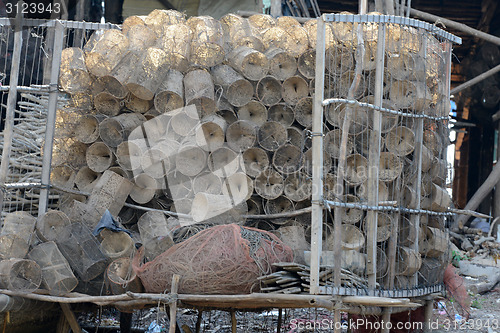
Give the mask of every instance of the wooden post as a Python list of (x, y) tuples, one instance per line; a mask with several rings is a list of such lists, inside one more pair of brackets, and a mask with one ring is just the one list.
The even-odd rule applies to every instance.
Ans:
[(424, 315), (424, 332), (430, 332), (432, 331), (431, 327), (431, 323), (433, 314), (433, 310), (434, 302), (431, 298), (430, 300), (427, 300), (425, 304)]
[(277, 333), (280, 333), (281, 331), (282, 322), (283, 318), (282, 319), (283, 312), (282, 314), (283, 310), (281, 307), (279, 310), (277, 324)]
[(281, 0), (271, 0), (271, 16), (275, 17), (276, 18), (282, 16)]
[(82, 333), (82, 331), (73, 312), (72, 311), (69, 304), (65, 303), (59, 303), (63, 311), (63, 313), (73, 332), (76, 333)]
[(237, 333), (237, 323), (236, 319), (235, 312), (233, 309), (231, 312), (231, 325), (232, 333)]
[(368, 10), (368, 1), (366, 0), (359, 0), (359, 14), (362, 15), (366, 14)]
[(202, 320), (203, 318), (203, 312), (202, 310), (198, 310), (198, 314), (196, 323), (195, 328), (195, 333), (200, 333)]
[(175, 333), (176, 331), (176, 324), (177, 302), (177, 296), (178, 286), (180, 279), (180, 275), (174, 274), (172, 280), (171, 290), (170, 293), (175, 300), (169, 306), (170, 312), (169, 310), (170, 318), (169, 333)]
[(325, 24), (324, 17), (322, 16), (317, 19), (317, 38), (315, 91), (313, 107), (312, 136), (312, 198), (311, 202), (312, 206), (311, 223), (311, 261), (310, 294), (319, 294), (319, 270), (320, 258), (322, 250), (322, 236), (323, 214), (322, 202), (323, 198), (323, 116), (324, 81), (325, 59)]
[[(379, 206), (379, 170), (381, 143), (381, 136), (382, 118), (379, 110), (373, 110), (373, 129), (370, 133), (370, 140), (367, 187), (368, 201), (368, 206)], [(375, 289), (376, 285), (377, 257), (377, 225), (378, 215), (376, 211), (371, 210), (367, 212), (367, 270), (369, 287)], [(382, 101), (384, 74), (385, 33), (386, 29), (385, 24), (379, 24), (378, 35), (375, 82), (375, 97), (374, 104), (377, 106), (382, 106)]]
[(389, 333), (390, 331), (390, 327), (387, 323), (391, 322), (390, 321), (392, 310), (391, 306), (383, 309), (382, 321), (383, 325), (381, 331), (381, 333)]
[(49, 194), (48, 186), (50, 185), (50, 177), (52, 158), (53, 141), (55, 133), (55, 125), (57, 109), (58, 91), (59, 70), (61, 59), (61, 55), (63, 47), (64, 28), (60, 21), (55, 21), (55, 35), (52, 61), (50, 79), (50, 88), (47, 112), (47, 116), (43, 155), (41, 182), (43, 187), (40, 192), (40, 197), (38, 211), (39, 216), (47, 211), (48, 196)]
[[(495, 218), (499, 216), (500, 216), (500, 181), (496, 183), (495, 188), (493, 205), (494, 209), (494, 213), (493, 215)], [(497, 162), (495, 163), (499, 164), (500, 158), (500, 120), (497, 125), (498, 132), (497, 149)]]
[[(12, 57), (12, 61), (10, 75), (10, 80), (5, 123), (3, 148), (0, 169), (0, 184), (4, 185), (7, 178), (13, 137), (15, 112), (17, 101), (17, 90), (20, 65), (20, 58), (23, 39), (22, 35), (23, 31), (22, 26), (23, 21), (22, 10), (18, 12), (15, 22), (14, 47)], [(19, 5), (24, 4), (21, 1)]]

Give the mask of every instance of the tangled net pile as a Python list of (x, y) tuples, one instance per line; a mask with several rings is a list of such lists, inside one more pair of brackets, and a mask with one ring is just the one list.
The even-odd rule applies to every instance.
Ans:
[(178, 293), (207, 294), (243, 294), (258, 291), (257, 278), (262, 275), (270, 274), (273, 270), (272, 263), (293, 261), (293, 253), (291, 249), (272, 234), (262, 230), (230, 224), (217, 226), (204, 230), (171, 248), (150, 262), (141, 265), (143, 257), (143, 247), (139, 250), (133, 261), (134, 270), (141, 280), (147, 293), (161, 293), (170, 290), (173, 274), (181, 275)]

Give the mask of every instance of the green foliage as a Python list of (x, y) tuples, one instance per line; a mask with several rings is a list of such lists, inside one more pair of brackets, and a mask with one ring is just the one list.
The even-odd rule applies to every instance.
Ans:
[(470, 257), (467, 255), (462, 255), (460, 252), (456, 251), (452, 251), (452, 262), (453, 266), (458, 267), (460, 261), (465, 260), (470, 260)]

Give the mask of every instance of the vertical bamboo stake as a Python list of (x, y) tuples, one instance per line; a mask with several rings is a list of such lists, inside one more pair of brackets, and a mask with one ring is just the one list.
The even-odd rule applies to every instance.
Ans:
[(237, 333), (237, 323), (236, 319), (235, 312), (233, 309), (231, 312), (231, 323), (232, 333)]
[(322, 233), (323, 211), (322, 207), (323, 193), (323, 128), (322, 124), (323, 116), (324, 81), (325, 59), (325, 34), (326, 32), (324, 16), (318, 17), (317, 30), (316, 70), (314, 105), (313, 103), (312, 140), (312, 186), (313, 190), (311, 203), (312, 207), (311, 220), (312, 218), (311, 233), (311, 259), (310, 294), (319, 294), (319, 267), (322, 248)]
[[(423, 131), (424, 118), (417, 118), (416, 122), (415, 139), (415, 143), (414, 156), (416, 157), (417, 177), (415, 184), (415, 189), (417, 200), (415, 209), (418, 211), (421, 209), (421, 199), (422, 159)], [(413, 223), (416, 230), (415, 235), (419, 235), (420, 229), (420, 213), (412, 215), (410, 219)], [(418, 283), (418, 272), (410, 277), (410, 283), (415, 287)], [(414, 253), (419, 253), (419, 242), (418, 240), (414, 242), (411, 248), (416, 252)], [(424, 52), (424, 59), (426, 55), (427, 45), (427, 40), (428, 39), (424, 38), (422, 48)]]
[(282, 320), (283, 320), (282, 315), (283, 309), (281, 308), (279, 308), (278, 318), (277, 323), (277, 333), (280, 333), (281, 332)]
[[(22, 11), (19, 11), (16, 17), (15, 24), (14, 47), (12, 57), (11, 71), (9, 92), (7, 101), (7, 105), (4, 134), (4, 140), (2, 156), (0, 168), (0, 184), (4, 184), (7, 178), (10, 156), (12, 147), (12, 143), (14, 126), (14, 117), (17, 99), (17, 89), (20, 66), (20, 57), (23, 39), (22, 34), (22, 23), (23, 19), (22, 15)], [(3, 197), (3, 191), (0, 191), (0, 195)], [(19, 5), (24, 4), (21, 1)]]
[(57, 86), (59, 77), (59, 71), (63, 46), (64, 31), (64, 27), (59, 21), (55, 21), (55, 35), (50, 78), (50, 88), (48, 105), (44, 148), (43, 153), (43, 159), (41, 180), (42, 188), (40, 192), (40, 196), (38, 216), (44, 214), (47, 210), (48, 197), (49, 193), (48, 187), (50, 184), (50, 176), (52, 157), (53, 141), (55, 133), (55, 123), (57, 110), (58, 90)]
[(177, 298), (178, 286), (180, 279), (180, 275), (174, 274), (172, 280), (171, 290), (170, 293), (174, 299), (174, 300), (169, 306), (170, 322), (169, 329), (169, 333), (175, 333), (176, 329), (176, 324), (177, 302)]
[(430, 332), (432, 331), (431, 326), (431, 324), (433, 313), (434, 302), (431, 298), (430, 300), (426, 300), (424, 312), (424, 332)]
[[(378, 195), (379, 191), (379, 173), (378, 173), (380, 157), (381, 143), (381, 116), (380, 111), (373, 110), (373, 129), (370, 133), (370, 142), (368, 168), (368, 183), (367, 190), (369, 206), (379, 206), (379, 201)], [(377, 224), (378, 216), (377, 212), (372, 210), (367, 212), (367, 270), (369, 287), (375, 289), (376, 283), (377, 259)], [(385, 37), (386, 28), (385, 24), (379, 24), (378, 31), (377, 56), (376, 61), (375, 88), (375, 98), (374, 102), (375, 106), (382, 106), (382, 101), (384, 73)]]

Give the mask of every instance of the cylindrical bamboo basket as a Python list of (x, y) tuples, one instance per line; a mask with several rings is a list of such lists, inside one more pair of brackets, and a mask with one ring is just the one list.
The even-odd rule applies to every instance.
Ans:
[(144, 25), (135, 25), (131, 27), (125, 32), (122, 31), (126, 36), (129, 42), (129, 50), (134, 51), (141, 51), (148, 48), (153, 46), (156, 42), (157, 36), (150, 28)]
[(383, 152), (380, 154), (379, 171), (379, 178), (381, 181), (388, 182), (395, 180), (396, 178), (400, 176), (403, 168), (403, 163), (400, 158), (396, 155), (392, 153), (388, 152)]
[(347, 183), (352, 186), (356, 186), (360, 185), (366, 181), (368, 176), (368, 163), (367, 159), (363, 156), (359, 154), (353, 154), (346, 157), (346, 164), (345, 173), (344, 177)]
[(151, 100), (145, 100), (138, 97), (133, 94), (129, 94), (125, 99), (125, 108), (131, 111), (144, 114), (145, 113), (149, 111), (153, 106), (153, 101)]
[[(312, 148), (311, 148), (306, 151), (306, 152), (302, 154), (302, 167), (304, 172), (309, 175), (312, 175)], [(332, 160), (326, 152), (323, 152), (323, 172), (325, 173), (329, 172), (332, 167)]]
[[(388, 201), (389, 199), (389, 190), (387, 186), (383, 181), (379, 180), (378, 187), (378, 198), (379, 202)], [(368, 178), (364, 183), (359, 186), (356, 192), (357, 196), (362, 200), (367, 200), (368, 198)]]
[(130, 257), (135, 249), (135, 244), (132, 238), (125, 232), (121, 231), (117, 232), (105, 229), (100, 232), (102, 239), (100, 246), (100, 250), (108, 257), (112, 259), (123, 257)]
[(256, 89), (256, 96), (264, 105), (269, 106), (276, 104), (281, 101), (282, 95), (281, 97), (282, 88), (279, 80), (272, 76), (266, 76), (258, 81)]
[(75, 138), (79, 141), (86, 144), (90, 144), (96, 141), (99, 137), (99, 123), (106, 118), (104, 115), (83, 115), (78, 121), (75, 128)]
[(129, 258), (118, 258), (111, 262), (106, 271), (106, 278), (109, 283), (110, 289), (113, 294), (118, 295), (128, 292), (142, 292), (143, 288), (140, 280), (132, 268), (131, 261)]
[(107, 259), (99, 249), (99, 244), (97, 240), (86, 226), (80, 223), (73, 223), (66, 227), (69, 235), (67, 238), (56, 240), (56, 244), (61, 252), (68, 261), (71, 267), (82, 281), (87, 282), (95, 278), (105, 271)]
[(183, 23), (186, 21), (185, 14), (179, 12), (174, 10), (165, 10), (155, 9), (147, 15), (144, 19), (145, 24), (149, 27), (160, 37), (164, 32), (165, 27), (176, 24)]
[(62, 51), (59, 81), (63, 90), (72, 93), (84, 92), (89, 89), (92, 81), (85, 64), (85, 59), (84, 52), (79, 48), (73, 47), (71, 48), (67, 48)]
[(86, 156), (87, 164), (91, 170), (98, 173), (103, 172), (108, 169), (114, 164), (115, 160), (115, 156), (112, 150), (105, 143), (101, 142), (95, 142), (87, 149)]
[(240, 158), (237, 153), (227, 147), (222, 147), (212, 152), (208, 157), (207, 165), (209, 170), (217, 176), (222, 178), (226, 178), (236, 173), (240, 166)]
[(95, 43), (90, 51), (86, 55), (85, 60), (87, 68), (90, 73), (98, 77), (110, 74), (112, 69), (116, 66), (123, 56), (129, 46), (129, 42), (126, 36), (118, 30), (114, 29), (106, 30)]
[(170, 160), (171, 155), (169, 153), (166, 149), (162, 149), (162, 146), (157, 145), (152, 148), (147, 150), (142, 156), (140, 160), (141, 165), (141, 169), (147, 174), (152, 177), (158, 179), (163, 177), (168, 174), (172, 166)]
[(195, 194), (199, 192), (204, 192), (210, 194), (222, 194), (223, 187), (221, 178), (213, 173), (209, 171), (203, 172), (199, 174), (193, 179), (192, 186), (193, 193)]
[(191, 44), (193, 37), (193, 32), (190, 27), (183, 23), (179, 23), (168, 26), (165, 26), (163, 32), (157, 41), (157, 45), (166, 53), (167, 61), (171, 69), (173, 69), (182, 72), (186, 72), (189, 67), (189, 60), (191, 53)]
[(42, 272), (40, 266), (35, 261), (26, 259), (14, 258), (0, 261), (0, 286), (2, 289), (6, 289), (14, 291), (21, 291), (30, 293), (39, 288), (42, 281)]
[(137, 203), (141, 204), (145, 204), (151, 201), (155, 196), (159, 187), (158, 181), (152, 177), (144, 173), (141, 173), (134, 177), (134, 185), (129, 195), (131, 199)]
[[(340, 155), (340, 147), (342, 135), (342, 129), (336, 129), (329, 131), (326, 135), (324, 139), (325, 150), (330, 157), (337, 159)], [(354, 148), (354, 143), (351, 137), (348, 137), (348, 139), (346, 142), (346, 153), (350, 155)]]
[(132, 75), (127, 79), (127, 83), (126, 85), (130, 92), (137, 97), (144, 100), (152, 100), (155, 94), (169, 69), (165, 52), (159, 48), (151, 47), (146, 50)]
[(167, 73), (163, 81), (160, 85), (155, 95), (154, 100), (154, 105), (156, 110), (161, 113), (166, 113), (180, 108), (184, 106), (184, 90), (183, 81), (184, 77), (182, 73), (174, 69), (170, 69)]
[(272, 164), (276, 170), (283, 174), (290, 174), (299, 171), (302, 167), (303, 162), (301, 158), (301, 153), (299, 148), (293, 145), (288, 144), (284, 144), (279, 147), (276, 151), (273, 156)]
[(268, 119), (272, 121), (276, 121), (280, 123), (284, 126), (288, 128), (288, 127), (292, 126), (293, 123), (295, 119), (294, 110), (290, 107), (287, 105), (283, 103), (284, 104), (276, 104), (269, 107), (268, 112)]
[(213, 78), (215, 85), (222, 87), (222, 94), (232, 106), (240, 107), (250, 102), (254, 94), (254, 88), (250, 82), (228, 65), (219, 65), (211, 69), (211, 74)]
[(85, 166), (80, 169), (77, 173), (75, 179), (75, 184), (77, 188), (81, 191), (87, 192), (91, 192), (91, 191), (99, 179), (101, 175), (101, 173), (97, 173), (93, 171), (88, 167)]
[(191, 193), (192, 189), (192, 178), (183, 174), (177, 170), (172, 170), (167, 176), (168, 187), (163, 190), (164, 193), (167, 198), (176, 200), (188, 197)]
[(147, 150), (146, 141), (139, 139), (135, 140), (124, 141), (117, 146), (116, 153), (117, 162), (124, 170), (128, 171), (141, 170), (141, 159), (144, 153)]
[(312, 182), (310, 177), (302, 173), (299, 172), (288, 175), (284, 182), (284, 195), (291, 200), (298, 202), (306, 200), (311, 196), (312, 190)]
[(41, 241), (47, 242), (50, 241), (55, 241), (59, 237), (64, 237), (63, 231), (65, 227), (71, 223), (67, 215), (61, 211), (55, 210), (50, 210), (38, 217), (36, 224), (36, 232)]
[(311, 49), (307, 50), (299, 56), (298, 61), (298, 69), (301, 74), (308, 79), (312, 79), (315, 78), (316, 56), (316, 50), (314, 49)]
[(201, 148), (207, 151), (214, 151), (220, 148), (224, 145), (225, 139), (225, 132), (227, 128), (227, 123), (222, 117), (215, 115), (211, 115), (203, 118), (201, 124), (195, 129), (196, 142)]
[(145, 244), (150, 240), (156, 237), (171, 237), (171, 231), (169, 230), (166, 216), (162, 213), (157, 211), (149, 211), (142, 214), (137, 223), (137, 225), (142, 243)]
[(285, 127), (281, 124), (277, 122), (273, 121), (268, 121), (259, 128), (257, 135), (258, 142), (260, 146), (264, 149), (268, 151), (274, 151), (287, 142), (287, 131)]
[(194, 104), (200, 116), (201, 117), (215, 113), (217, 109), (214, 92), (214, 85), (212, 77), (208, 71), (201, 69), (196, 69), (187, 73), (184, 77), (184, 92), (186, 105)]
[(65, 188), (72, 188), (74, 184), (76, 173), (72, 168), (66, 165), (59, 165), (59, 166), (52, 168), (51, 175), (50, 174), (51, 183), (57, 186)]
[(99, 131), (102, 141), (110, 147), (116, 147), (125, 140), (127, 139), (129, 134), (136, 128), (146, 121), (145, 117), (141, 114), (133, 113), (125, 113), (112, 118), (108, 118), (104, 120), (100, 124)]
[(28, 255), (29, 258), (34, 261), (40, 266), (42, 274), (42, 285), (48, 290), (51, 295), (55, 295), (57, 296), (64, 295), (72, 291), (77, 286), (78, 282), (77, 278), (74, 275), (68, 262), (53, 241), (49, 241), (38, 245), (33, 248)]
[[(354, 208), (343, 208), (342, 211), (342, 222), (348, 224), (355, 224), (362, 220), (364, 214), (362, 209)], [(358, 197), (354, 195), (350, 194), (346, 194), (343, 201), (346, 203), (350, 203), (352, 204), (359, 203), (360, 201)]]
[(447, 211), (450, 206), (451, 202), (451, 198), (446, 189), (442, 188), (435, 184), (432, 184), (432, 188), (431, 195), (430, 197), (432, 201), (431, 206), (431, 210), (440, 212), (444, 212)]
[(439, 257), (448, 251), (449, 247), (449, 237), (447, 233), (437, 228), (429, 227), (424, 227), (425, 240), (422, 245), (419, 249), (421, 254), (425, 255), (426, 257), (430, 257), (435, 258)]
[(403, 126), (398, 126), (393, 129), (386, 134), (385, 139), (385, 144), (388, 150), (393, 153), (399, 156), (405, 156), (413, 152), (415, 145), (415, 140), (413, 131), (407, 127)]
[(230, 197), (234, 204), (239, 204), (240, 202), (249, 200), (253, 193), (253, 180), (244, 173), (240, 172), (237, 172), (227, 177), (226, 178), (222, 186), (222, 194)]
[(293, 76), (288, 78), (283, 82), (282, 87), (282, 97), (286, 104), (291, 105), (295, 105), (303, 98), (307, 97), (309, 94), (309, 87), (306, 81), (302, 77), (298, 76)]
[(264, 77), (267, 73), (269, 69), (269, 62), (266, 56), (262, 53), (254, 49), (245, 46), (241, 46), (233, 50), (228, 56), (228, 60), (230, 65), (239, 72), (247, 79), (253, 81), (258, 81)]
[(121, 110), (123, 105), (121, 101), (112, 95), (107, 92), (100, 92), (95, 96), (93, 100), (94, 106), (97, 112), (107, 116), (115, 116), (119, 114)]
[(239, 120), (229, 125), (226, 131), (226, 140), (229, 147), (235, 151), (239, 152), (244, 151), (254, 146), (256, 142), (257, 136), (257, 132), (255, 123), (245, 120)]
[(301, 125), (309, 129), (312, 125), (312, 107), (313, 101), (312, 97), (305, 97), (301, 99), (300, 99), (295, 106), (294, 110), (295, 116), (296, 121)]
[(416, 273), (420, 268), (422, 261), (420, 254), (409, 248), (405, 247), (398, 247), (397, 255), (396, 268), (396, 274), (399, 275), (410, 276)]
[(295, 58), (288, 53), (282, 49), (278, 48), (271, 48), (266, 51), (264, 55), (268, 58), (269, 64), (269, 74), (279, 80), (283, 81), (296, 74), (297, 68), (297, 63)]
[(359, 250), (363, 247), (365, 242), (365, 238), (362, 232), (358, 228), (353, 225), (349, 224), (342, 224), (342, 250)]
[(278, 198), (282, 194), (284, 189), (284, 185), (283, 178), (280, 174), (271, 168), (268, 168), (259, 174), (255, 179), (254, 188), (256, 193), (260, 196), (266, 199), (270, 200)]
[(222, 26), (219, 21), (207, 16), (190, 17), (186, 23), (193, 30), (193, 38), (191, 44), (191, 53), (190, 60), (193, 64), (207, 67), (212, 67), (223, 62), (225, 57), (224, 46), (224, 32)]
[(417, 231), (414, 224), (411, 220), (404, 216), (401, 216), (400, 221), (399, 229), (398, 242), (401, 246), (409, 247), (410, 245), (414, 244), (417, 239)]
[(187, 145), (181, 147), (175, 157), (175, 167), (177, 171), (187, 176), (191, 177), (195, 176), (205, 169), (207, 162), (207, 154), (204, 150), (197, 146), (193, 145)]
[(268, 168), (269, 164), (269, 158), (266, 152), (260, 148), (256, 147), (251, 147), (243, 152), (242, 156), (243, 160), (244, 172), (249, 176), (253, 178), (257, 177), (261, 172)]
[(261, 126), (267, 122), (268, 118), (268, 113), (267, 109), (261, 102), (254, 100), (250, 101), (250, 102), (239, 108), (237, 112), (238, 118), (240, 120), (250, 121), (251, 122), (258, 126)]

